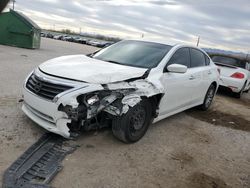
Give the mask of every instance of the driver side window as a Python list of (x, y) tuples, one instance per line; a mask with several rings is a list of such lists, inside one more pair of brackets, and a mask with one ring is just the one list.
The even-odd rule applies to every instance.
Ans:
[(171, 58), (167, 64), (167, 66), (168, 66), (172, 64), (178, 64), (188, 66), (186, 67), (190, 68), (190, 55), (189, 48), (181, 48), (177, 50)]

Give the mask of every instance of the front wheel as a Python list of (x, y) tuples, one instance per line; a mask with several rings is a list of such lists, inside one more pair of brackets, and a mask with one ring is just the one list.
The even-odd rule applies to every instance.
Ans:
[(129, 109), (129, 111), (125, 114), (119, 117), (117, 117), (113, 120), (112, 127), (112, 131), (115, 137), (122, 141), (126, 143), (133, 143), (138, 141), (145, 135), (146, 131), (147, 131), (152, 119), (152, 111), (151, 104), (149, 100), (143, 99), (140, 103)]
[(205, 111), (208, 110), (212, 103), (215, 93), (216, 89), (215, 85), (212, 84), (212, 86), (211, 84), (206, 94), (203, 104), (199, 106), (201, 110)]

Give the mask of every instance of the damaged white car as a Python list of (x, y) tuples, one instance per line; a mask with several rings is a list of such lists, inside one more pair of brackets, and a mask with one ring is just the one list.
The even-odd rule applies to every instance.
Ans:
[(219, 74), (216, 67), (205, 52), (198, 48), (185, 45), (177, 45), (171, 46), (161, 42), (134, 40), (125, 40), (93, 54), (85, 55), (64, 56), (50, 60), (42, 64), (31, 73), (25, 81), (23, 90), (24, 102), (22, 108), (26, 115), (39, 125), (50, 131), (68, 138), (76, 136), (82, 130), (88, 130), (97, 129), (108, 126), (112, 127), (113, 134), (120, 140), (127, 143), (132, 143), (137, 141), (143, 137), (152, 122), (156, 122), (174, 114), (195, 106), (199, 106), (203, 110), (207, 110), (211, 104), (218, 87)]

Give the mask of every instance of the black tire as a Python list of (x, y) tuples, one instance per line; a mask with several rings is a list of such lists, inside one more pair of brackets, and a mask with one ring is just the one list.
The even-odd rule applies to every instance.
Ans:
[(117, 117), (113, 120), (112, 127), (112, 131), (115, 137), (123, 142), (128, 143), (133, 143), (139, 141), (145, 134), (148, 129), (149, 125), (151, 124), (152, 116), (152, 109), (151, 104), (149, 100), (143, 99), (140, 103), (129, 109), (129, 111), (125, 114), (119, 117)]
[(216, 88), (214, 84), (211, 84), (213, 85), (209, 85), (211, 86), (209, 87), (204, 100), (203, 104), (199, 106), (200, 109), (204, 111), (207, 111), (211, 105), (214, 97), (215, 95)]
[(242, 95), (242, 92), (238, 92), (240, 93), (233, 93), (233, 97), (240, 99)]

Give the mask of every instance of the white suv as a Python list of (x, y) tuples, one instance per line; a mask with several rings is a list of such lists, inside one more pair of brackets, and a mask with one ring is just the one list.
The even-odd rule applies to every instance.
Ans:
[(211, 104), (218, 87), (219, 75), (217, 68), (205, 52), (198, 48), (185, 45), (177, 45), (171, 46), (166, 43), (152, 41), (130, 40), (126, 40), (115, 44), (94, 54), (84, 55), (65, 56), (50, 60), (42, 64), (31, 73), (25, 81), (23, 92), (24, 98), (23, 111), (35, 122), (49, 131), (59, 134), (67, 138), (73, 137), (82, 130), (98, 129), (107, 126), (112, 126), (112, 130), (115, 136), (120, 140), (127, 143), (135, 142), (142, 138), (146, 132), (151, 122), (156, 122), (177, 113), (199, 105), (202, 110), (207, 110)]

